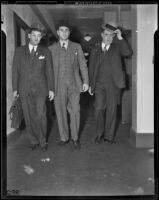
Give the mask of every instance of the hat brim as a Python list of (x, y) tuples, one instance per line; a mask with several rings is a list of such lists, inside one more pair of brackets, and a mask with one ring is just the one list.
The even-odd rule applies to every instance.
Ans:
[(72, 30), (70, 26), (63, 24), (59, 25), (56, 27), (56, 30), (59, 30), (60, 27), (66, 27), (71, 31)]
[(72, 28), (70, 24), (67, 20), (65, 21), (66, 20), (61, 20), (61, 22), (60, 20), (58, 24), (57, 22), (56, 29), (57, 30), (61, 27), (66, 27), (70, 30), (72, 30)]
[(105, 31), (105, 29), (108, 30), (114, 31), (118, 29), (117, 28), (109, 24), (105, 24), (107, 25), (102, 25), (102, 27)]
[(46, 31), (44, 30), (39, 29), (35, 28), (29, 28), (31, 29), (27, 29), (26, 31), (29, 35), (32, 31), (37, 31), (41, 33), (43, 37), (45, 34), (46, 36)]

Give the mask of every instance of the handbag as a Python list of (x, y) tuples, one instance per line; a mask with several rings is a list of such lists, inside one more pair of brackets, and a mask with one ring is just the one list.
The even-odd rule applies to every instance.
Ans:
[(13, 102), (9, 112), (10, 117), (11, 121), (11, 128), (15, 128), (16, 129), (20, 128), (21, 125), (23, 120), (23, 114), (22, 107), (20, 99), (20, 97), (16, 97)]

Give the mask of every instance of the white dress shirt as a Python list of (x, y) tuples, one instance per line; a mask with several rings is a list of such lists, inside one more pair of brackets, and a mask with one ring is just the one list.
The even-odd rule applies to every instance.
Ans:
[(29, 43), (29, 49), (31, 54), (31, 52), (34, 47), (34, 51), (38, 50), (37, 49), (37, 46), (33, 46), (33, 45)]
[(105, 51), (105, 44), (106, 46), (106, 47), (107, 52), (110, 47), (110, 45), (111, 44), (107, 45), (106, 44), (102, 42), (102, 50)]
[(64, 43), (65, 45), (64, 46), (66, 50), (68, 46), (68, 40), (65, 41), (60, 41), (60, 44), (62, 48)]

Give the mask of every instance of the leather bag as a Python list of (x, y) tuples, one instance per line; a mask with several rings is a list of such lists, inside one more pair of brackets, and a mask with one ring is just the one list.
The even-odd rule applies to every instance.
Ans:
[(19, 97), (15, 98), (10, 109), (9, 113), (11, 121), (11, 127), (16, 129), (20, 128), (23, 118), (23, 114), (21, 102)]

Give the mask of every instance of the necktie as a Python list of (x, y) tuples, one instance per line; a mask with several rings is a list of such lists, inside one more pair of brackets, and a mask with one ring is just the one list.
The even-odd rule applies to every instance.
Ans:
[(35, 47), (33, 47), (31, 51), (31, 56), (34, 56), (35, 54)]
[(106, 45), (107, 47), (106, 43), (103, 50), (105, 51), (103, 52), (107, 51)]
[(30, 53), (30, 62), (33, 63), (35, 56), (35, 48), (33, 47)]
[(65, 43), (63, 43), (62, 48), (62, 49), (66, 50)]

